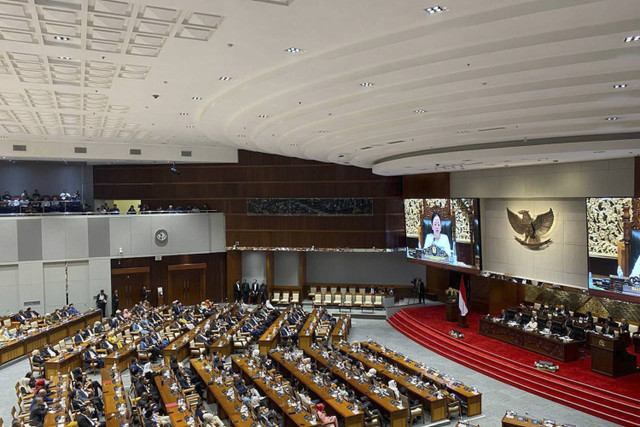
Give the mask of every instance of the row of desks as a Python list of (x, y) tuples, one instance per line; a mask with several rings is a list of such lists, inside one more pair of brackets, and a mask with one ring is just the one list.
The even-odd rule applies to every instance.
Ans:
[(457, 395), (461, 400), (467, 404), (467, 416), (479, 415), (482, 411), (482, 393), (475, 393), (473, 389), (463, 384), (453, 383), (442, 376), (430, 371), (421, 364), (405, 357), (401, 354), (390, 351), (384, 348), (379, 344), (375, 342), (362, 342), (361, 346), (366, 347), (373, 351), (395, 365), (400, 369), (408, 373), (432, 380), (441, 387), (445, 387), (449, 392)]
[[(159, 392), (160, 397), (166, 409), (167, 413), (171, 420), (173, 427), (185, 427), (189, 425), (189, 421), (193, 421), (192, 424), (196, 425), (195, 416), (191, 411), (184, 395), (181, 391), (177, 392), (172, 391), (171, 384), (177, 384), (177, 381), (171, 371), (167, 368), (159, 375), (155, 376), (154, 380)], [(165, 372), (170, 375), (165, 376)]]
[(189, 347), (190, 343), (203, 328), (209, 320), (215, 318), (220, 310), (216, 310), (212, 315), (206, 318), (199, 323), (192, 329), (177, 337), (166, 346), (163, 350), (163, 356), (165, 364), (169, 364), (171, 357), (175, 355), (178, 360), (183, 360), (189, 356)]
[(130, 404), (129, 399), (129, 391), (124, 387), (120, 372), (105, 368), (101, 370), (102, 389), (104, 405), (105, 417), (107, 427), (117, 427), (122, 423), (132, 424), (131, 414), (129, 408)]
[(250, 316), (258, 310), (257, 306), (250, 311), (245, 314), (242, 319), (228, 329), (225, 333), (221, 335), (219, 339), (212, 343), (212, 348), (215, 348), (218, 352), (221, 358), (225, 358), (233, 353), (234, 347), (234, 337), (237, 332), (239, 332), (244, 324), (244, 322), (248, 320)]
[(0, 343), (0, 365), (22, 356), (30, 354), (33, 350), (41, 348), (46, 344), (54, 345), (69, 336), (72, 336), (76, 331), (101, 320), (101, 311), (95, 309), (72, 318), (65, 322), (41, 328), (26, 335), (20, 339)]
[(237, 392), (232, 399), (229, 395), (229, 391), (233, 389), (232, 383), (216, 382), (217, 376), (213, 367), (209, 361), (194, 358), (190, 360), (191, 366), (207, 386), (207, 403), (217, 403), (217, 411), (218, 417), (224, 420), (228, 420), (229, 424), (236, 427), (252, 427), (254, 421), (249, 417), (244, 416), (240, 413), (240, 409), (242, 402), (237, 399)]
[(271, 408), (275, 408), (284, 415), (285, 423), (285, 427), (300, 426), (314, 426), (322, 424), (316, 417), (314, 413), (308, 411), (303, 408), (299, 411), (296, 411), (296, 406), (289, 406), (289, 400), (293, 397), (273, 389), (282, 385), (265, 379), (259, 376), (259, 370), (252, 365), (249, 358), (240, 356), (232, 356), (232, 367), (235, 372), (242, 373), (246, 380), (255, 384), (269, 400)]
[(408, 408), (402, 406), (402, 402), (395, 401), (392, 397), (385, 395), (376, 393), (374, 387), (369, 383), (356, 380), (351, 372), (346, 372), (339, 368), (331, 361), (322, 356), (319, 351), (310, 348), (304, 352), (326, 368), (342, 381), (349, 385), (359, 396), (367, 396), (369, 400), (389, 416), (391, 427), (407, 427)]
[(259, 339), (259, 353), (262, 355), (267, 355), (269, 351), (275, 348), (279, 342), (280, 334), (279, 332), (284, 322), (287, 322), (287, 317), (291, 306), (290, 306), (280, 314), (280, 315), (274, 322), (265, 332)]
[(324, 402), (327, 412), (336, 416), (344, 421), (344, 427), (360, 427), (364, 425), (364, 413), (357, 408), (351, 407), (349, 403), (343, 400), (339, 400), (330, 395), (326, 387), (318, 384), (314, 381), (311, 374), (301, 372), (296, 366), (294, 362), (290, 362), (285, 360), (282, 352), (272, 350), (269, 354), (271, 358), (278, 362), (284, 372), (291, 376), (293, 376), (309, 390), (311, 394), (316, 396)]
[(339, 317), (331, 333), (332, 343), (337, 343), (343, 340), (347, 341), (348, 336), (351, 326), (351, 315), (345, 314), (339, 315)]
[(432, 423), (446, 418), (446, 399), (435, 391), (424, 388), (420, 388), (410, 382), (409, 379), (410, 375), (403, 372), (396, 373), (389, 370), (387, 364), (370, 360), (362, 353), (355, 353), (347, 344), (336, 344), (339, 350), (353, 359), (361, 362), (368, 368), (372, 368), (376, 369), (377, 373), (387, 381), (394, 380), (400, 385), (405, 387), (409, 393), (419, 400), (424, 407), (429, 409)]
[(67, 397), (70, 387), (70, 379), (69, 375), (56, 375), (50, 378), (50, 390), (56, 392), (56, 398), (60, 400), (49, 406), (49, 411), (45, 417), (43, 427), (54, 427), (60, 425), (66, 425), (71, 421), (65, 418), (67, 416), (69, 401)]

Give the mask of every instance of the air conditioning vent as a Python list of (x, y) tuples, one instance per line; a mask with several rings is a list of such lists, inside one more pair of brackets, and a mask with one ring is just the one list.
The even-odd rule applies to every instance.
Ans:
[(490, 131), (503, 130), (507, 128), (505, 127), (494, 127), (492, 128), (478, 129), (478, 132), (485, 132)]
[(13, 145), (13, 151), (24, 152), (28, 151), (27, 150), (27, 146), (25, 145)]
[(130, 155), (140, 155), (142, 154), (141, 149), (130, 149)]
[(86, 154), (87, 152), (87, 148), (85, 147), (74, 147), (74, 153), (79, 154)]
[(181, 156), (184, 157), (192, 157), (192, 151), (181, 151)]
[(387, 145), (390, 145), (397, 144), (405, 142), (405, 140), (399, 140), (395, 141), (387, 142)]

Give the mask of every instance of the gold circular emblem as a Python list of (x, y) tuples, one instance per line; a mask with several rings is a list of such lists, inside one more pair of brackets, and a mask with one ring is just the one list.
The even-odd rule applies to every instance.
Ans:
[(605, 344), (604, 340), (600, 339), (598, 343), (599, 346), (604, 347), (605, 345)]

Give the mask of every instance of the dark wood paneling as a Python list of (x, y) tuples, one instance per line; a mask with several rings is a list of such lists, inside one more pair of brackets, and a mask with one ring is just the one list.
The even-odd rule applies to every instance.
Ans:
[[(209, 164), (179, 165), (180, 175), (172, 175), (166, 165), (123, 165), (94, 167), (94, 194), (97, 199), (124, 199), (141, 200), (153, 209), (182, 206), (207, 204), (209, 208), (226, 214), (227, 246), (237, 241), (243, 246), (266, 247), (319, 247), (380, 248), (405, 246), (401, 178), (379, 176), (366, 169), (250, 152), (240, 151), (238, 164)], [(246, 214), (247, 198), (373, 198), (373, 216), (259, 216)]]
[(167, 303), (166, 299), (169, 294), (168, 284), (169, 278), (168, 273), (169, 269), (181, 268), (178, 266), (193, 264), (206, 264), (206, 282), (205, 294), (206, 298), (216, 302), (224, 301), (226, 297), (225, 281), (226, 281), (226, 253), (213, 253), (208, 254), (164, 256), (158, 261), (153, 257), (114, 259), (111, 260), (112, 275), (120, 270), (127, 269), (148, 269), (150, 278), (148, 288), (152, 291), (150, 300), (152, 304), (157, 304), (157, 288), (162, 286), (165, 297), (165, 303)]
[(443, 173), (439, 173), (412, 175), (407, 175), (402, 177), (403, 198), (450, 198), (450, 175), (447, 171)]
[(227, 301), (231, 302), (234, 300), (234, 296), (233, 289), (234, 285), (237, 280), (242, 280), (242, 252), (233, 250), (227, 252), (226, 256), (227, 264), (227, 275), (226, 279), (227, 287)]

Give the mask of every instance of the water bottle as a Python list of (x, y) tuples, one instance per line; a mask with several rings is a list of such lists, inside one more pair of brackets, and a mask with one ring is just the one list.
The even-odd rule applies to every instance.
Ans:
[(592, 274), (590, 271), (588, 274), (588, 288), (592, 288), (593, 287), (593, 283)]
[(623, 278), (623, 272), (621, 266), (618, 266), (617, 269), (617, 276), (621, 278), (622, 276)]

